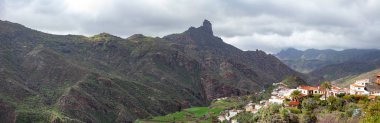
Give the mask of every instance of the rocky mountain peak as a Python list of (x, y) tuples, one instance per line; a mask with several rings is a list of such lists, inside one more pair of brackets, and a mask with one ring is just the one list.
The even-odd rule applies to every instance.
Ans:
[(213, 35), (212, 26), (211, 22), (207, 20), (205, 20), (204, 19), (203, 24), (200, 28), (204, 30), (206, 32), (212, 35)]
[(207, 20), (204, 20), (203, 23), (203, 25), (198, 28), (201, 29), (207, 33), (213, 35), (212, 26), (211, 22)]
[(198, 33), (203, 33), (208, 34), (212, 36), (213, 36), (213, 34), (212, 25), (210, 21), (206, 20), (204, 20), (202, 25), (201, 26), (197, 28), (193, 27), (191, 27), (185, 32)]

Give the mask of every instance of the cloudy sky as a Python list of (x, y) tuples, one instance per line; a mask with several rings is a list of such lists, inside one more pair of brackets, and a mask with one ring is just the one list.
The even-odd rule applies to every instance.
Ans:
[(151, 36), (164, 36), (168, 34), (182, 32), (192, 26), (199, 26), (205, 18), (212, 22), (214, 30), (214, 34), (224, 39), (224, 41), (244, 50), (251, 50), (260, 49), (268, 52), (275, 53), (285, 48), (293, 47), (299, 49), (306, 49), (310, 48), (321, 49), (336, 49), (338, 50), (350, 48), (380, 48), (380, 0), (0, 0), (0, 19), (19, 23), (31, 28), (54, 34), (79, 34), (89, 36), (103, 32), (107, 32), (125, 38), (133, 34), (139, 33)]

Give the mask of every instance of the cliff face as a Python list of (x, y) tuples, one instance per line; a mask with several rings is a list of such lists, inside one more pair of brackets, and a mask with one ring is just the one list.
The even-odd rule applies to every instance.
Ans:
[(154, 38), (141, 35), (134, 35), (126, 39), (121, 38), (104, 33), (90, 37), (71, 35), (53, 35), (39, 32), (11, 22), (0, 21), (0, 101), (0, 109), (4, 109), (0, 116), (9, 116), (9, 120), (36, 122), (122, 122), (133, 121), (137, 118), (143, 118), (154, 115), (162, 115), (192, 106), (198, 106), (207, 105), (210, 100), (221, 97), (247, 94), (260, 91), (273, 82), (277, 82), (290, 75), (301, 75), (282, 64), (277, 58), (260, 51), (242, 51), (225, 43), (219, 38), (213, 35), (212, 26), (209, 21), (204, 21), (203, 25), (197, 28), (192, 27), (183, 33), (170, 35), (163, 38)]

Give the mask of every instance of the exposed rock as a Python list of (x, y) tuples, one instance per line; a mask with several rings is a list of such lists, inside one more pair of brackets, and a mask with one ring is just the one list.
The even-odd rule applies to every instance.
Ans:
[(210, 21), (206, 20), (205, 21), (204, 19), (203, 24), (200, 28), (202, 29), (207, 33), (213, 35), (212, 25)]

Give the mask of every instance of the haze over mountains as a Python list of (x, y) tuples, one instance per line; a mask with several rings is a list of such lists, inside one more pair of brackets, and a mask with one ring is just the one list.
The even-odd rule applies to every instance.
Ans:
[(274, 56), (261, 51), (243, 51), (223, 42), (220, 38), (213, 35), (212, 26), (206, 19), (200, 27), (191, 27), (183, 33), (169, 35), (162, 38), (155, 38), (138, 34), (125, 39), (105, 33), (89, 37), (77, 35), (54, 35), (41, 32), (7, 21), (0, 21), (0, 116), (6, 121), (29, 122), (128, 122), (133, 121), (137, 118), (142, 118), (174, 112), (192, 106), (198, 106), (207, 105), (210, 100), (220, 97), (249, 94), (261, 91), (274, 82), (278, 82), (289, 76), (304, 76), (289, 68)]
[(344, 77), (355, 75), (370, 71), (376, 69), (380, 67), (380, 50), (374, 49), (348, 49), (340, 51), (332, 50), (322, 50), (310, 49), (303, 51), (291, 48), (282, 51), (276, 54), (279, 59), (293, 69), (303, 73), (307, 74), (313, 78), (319, 78), (317, 79), (310, 79), (313, 81), (320, 81), (327, 80), (332, 81)]

